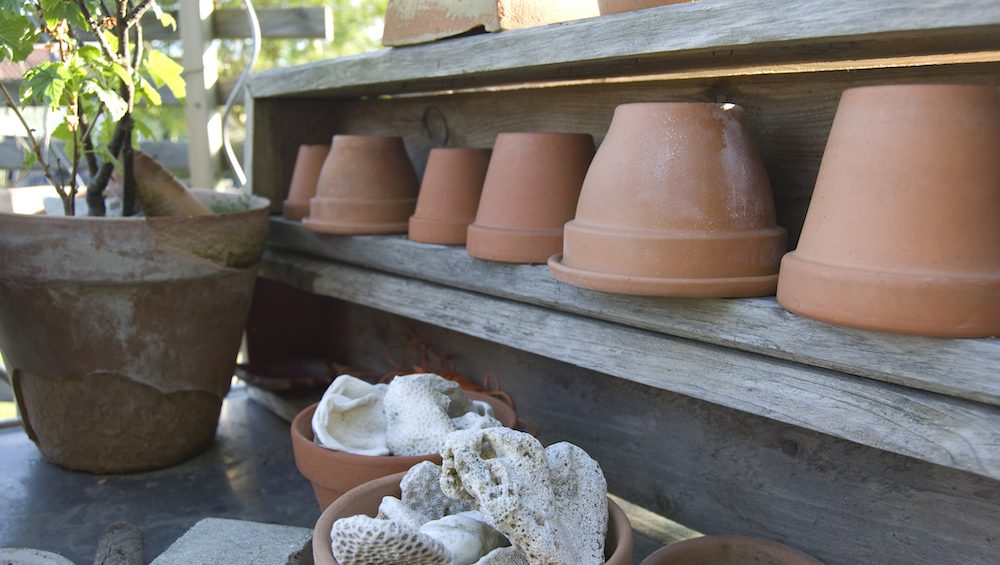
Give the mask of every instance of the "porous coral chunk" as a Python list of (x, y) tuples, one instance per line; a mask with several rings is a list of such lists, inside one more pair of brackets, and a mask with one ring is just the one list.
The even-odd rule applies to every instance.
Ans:
[(443, 544), (431, 537), (390, 520), (378, 519), (363, 515), (358, 515), (338, 520), (332, 525), (331, 534), (333, 555), (341, 565), (387, 565), (396, 564), (419, 565), (450, 565), (450, 554)]
[(568, 443), (556, 444), (545, 450), (531, 435), (504, 428), (453, 432), (447, 437), (444, 445), (441, 486), (443, 492), (451, 497), (467, 500), (522, 553), (532, 565), (598, 565), (604, 563), (603, 550), (607, 527), (606, 482), (598, 464), (580, 448)]
[(424, 461), (410, 468), (401, 480), (401, 501), (415, 511), (431, 519), (438, 519), (450, 514), (454, 514), (470, 510), (471, 506), (468, 501), (462, 501), (448, 496), (443, 493), (440, 485), (441, 467), (429, 461)]

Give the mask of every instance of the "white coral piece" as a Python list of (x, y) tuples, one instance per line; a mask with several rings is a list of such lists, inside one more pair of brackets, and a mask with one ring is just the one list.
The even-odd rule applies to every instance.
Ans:
[(444, 446), (441, 485), (442, 491), (449, 496), (467, 500), (522, 553), (532, 565), (599, 565), (604, 563), (603, 550), (607, 527), (606, 482), (598, 464), (581, 449), (569, 443), (557, 444), (546, 450), (531, 435), (504, 428), (457, 431), (447, 436)]
[(376, 518), (391, 520), (399, 524), (415, 530), (434, 519), (416, 510), (399, 499), (389, 496), (385, 496), (380, 504)]
[[(384, 415), (387, 428), (386, 438), (389, 451), (395, 455), (420, 455), (439, 452), (442, 441), (447, 434), (457, 429), (454, 418), (462, 418), (472, 409), (472, 405), (456, 383), (435, 374), (424, 373), (397, 377), (390, 383), (383, 400)], [(484, 416), (476, 425), (480, 427), (499, 426), (500, 422), (493, 418)], [(469, 425), (467, 419), (462, 419), (461, 423)]]
[(509, 545), (507, 539), (495, 529), (486, 523), (478, 512), (465, 512), (457, 514), (449, 515), (426, 523), (419, 528), (420, 532), (437, 540), (450, 552), (450, 565), (470, 565), (497, 547)]
[(419, 565), (450, 565), (450, 554), (443, 544), (431, 537), (390, 520), (378, 519), (363, 515), (358, 515), (338, 520), (332, 525), (331, 534), (333, 555), (341, 565), (379, 565), (396, 564)]
[(376, 456), (390, 454), (386, 439), (386, 425), (383, 408), (383, 401), (387, 388), (386, 384), (373, 385), (349, 375), (341, 375), (334, 380), (321, 399), (313, 416), (312, 425), (316, 442), (325, 447), (357, 454)]
[(508, 546), (495, 549), (478, 560), (474, 565), (531, 565), (527, 558), (513, 546)]
[(410, 468), (401, 480), (401, 499), (403, 503), (415, 511), (431, 519), (438, 519), (450, 514), (454, 514), (470, 510), (471, 506), (468, 501), (462, 501), (446, 496), (442, 491), (440, 485), (441, 467), (429, 461), (424, 461)]

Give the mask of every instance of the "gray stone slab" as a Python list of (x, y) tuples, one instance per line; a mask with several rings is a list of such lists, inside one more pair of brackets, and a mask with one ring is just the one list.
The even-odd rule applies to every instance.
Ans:
[(200, 521), (153, 561), (153, 565), (188, 565), (229, 563), (251, 565), (312, 565), (311, 538), (312, 530), (305, 528), (219, 518), (205, 518)]

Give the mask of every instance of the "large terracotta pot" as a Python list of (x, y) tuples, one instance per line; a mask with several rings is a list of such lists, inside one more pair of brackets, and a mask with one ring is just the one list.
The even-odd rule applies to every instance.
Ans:
[[(228, 392), (268, 227), (268, 200), (254, 197), (249, 212), (187, 217), (125, 218), (73, 218), (0, 214), (0, 349), (13, 374), (13, 383), (27, 432), (48, 460), (67, 468), (97, 473), (131, 472), (168, 466), (198, 454), (213, 442), (223, 397)], [(203, 201), (231, 207), (240, 196), (197, 191)]]
[(564, 282), (590, 289), (639, 295), (743, 297), (774, 294), (779, 261), (786, 248), (786, 230), (776, 225), (773, 199), (766, 171), (748, 133), (741, 108), (731, 104), (697, 103), (636, 103), (617, 106), (608, 133), (587, 173), (574, 219), (565, 226), (564, 252), (548, 261), (553, 274)]
[(392, 136), (352, 135), (337, 134), (333, 138), (331, 148), (321, 170), (317, 184), (317, 195), (311, 199), (309, 215), (303, 221), (304, 226), (316, 232), (340, 234), (372, 234), (407, 233), (408, 218), (413, 214), (418, 192), (418, 180), (401, 138)]
[(316, 195), (317, 185), (322, 167), (330, 150), (330, 145), (303, 145), (299, 146), (287, 197), (283, 205), (283, 215), (286, 219), (298, 221), (308, 215), (310, 200)]
[[(311, 482), (320, 509), (324, 509), (352, 488), (377, 478), (405, 471), (419, 462), (430, 461), (440, 465), (442, 461), (440, 454), (432, 454), (412, 456), (371, 456), (354, 454), (325, 448), (315, 443), (311, 422), (318, 403), (309, 406), (294, 418), (290, 430), (294, 455), (297, 468)], [(518, 420), (513, 408), (496, 398), (480, 393), (465, 391), (469, 399), (487, 402), (493, 409), (497, 419), (505, 426), (513, 428)]]
[(474, 221), (492, 150), (475, 148), (435, 148), (430, 151), (414, 214), (409, 221), (409, 239), (426, 243), (460, 245), (465, 243), (468, 226)]
[[(406, 472), (401, 472), (365, 483), (353, 489), (328, 507), (321, 515), (315, 526), (313, 534), (313, 556), (315, 565), (340, 565), (332, 554), (331, 530), (333, 523), (339, 519), (361, 514), (374, 517), (384, 496), (401, 497), (400, 482)], [(631, 524), (622, 509), (609, 499), (608, 504), (609, 515), (608, 530), (605, 546), (606, 565), (630, 565), (632, 556), (633, 540)]]
[(775, 542), (746, 536), (721, 536), (705, 536), (673, 543), (658, 550), (642, 561), (642, 565), (743, 565), (747, 564), (768, 565), (823, 565), (820, 561), (802, 552)]
[(996, 87), (968, 85), (892, 85), (845, 90), (838, 107), (797, 249), (783, 258), (777, 298), (781, 305), (792, 312), (827, 322), (875, 330), (945, 337), (976, 337), (1000, 335), (1000, 160), (1000, 103)]
[(481, 259), (517, 263), (543, 263), (562, 248), (563, 225), (573, 217), (582, 184), (595, 150), (592, 136), (588, 134), (560, 133), (501, 133), (497, 137), (488, 169), (475, 221), (468, 229), (467, 249), (470, 256)]

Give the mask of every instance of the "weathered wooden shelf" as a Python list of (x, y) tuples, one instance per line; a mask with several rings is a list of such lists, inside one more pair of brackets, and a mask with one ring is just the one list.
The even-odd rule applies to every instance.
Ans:
[(263, 276), (315, 293), (369, 306), (593, 370), (937, 464), (1000, 479), (1000, 446), (995, 442), (1000, 425), (1000, 382), (994, 368), (1000, 365), (1000, 341), (932, 339), (853, 330), (820, 323), (785, 312), (771, 299), (666, 299), (619, 296), (577, 289), (554, 280), (545, 266), (508, 265), (471, 259), (463, 248), (414, 243), (401, 236), (334, 236), (314, 234), (296, 222), (274, 219)]

